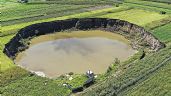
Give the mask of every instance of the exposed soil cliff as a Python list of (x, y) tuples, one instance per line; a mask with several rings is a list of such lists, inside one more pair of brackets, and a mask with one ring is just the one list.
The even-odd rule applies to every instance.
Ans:
[(49, 22), (40, 23), (31, 25), (21, 29), (16, 35), (16, 36), (11, 39), (5, 46), (4, 53), (11, 58), (14, 59), (15, 55), (19, 52), (24, 50), (29, 47), (25, 45), (28, 45), (24, 43), (21, 41), (28, 39), (30, 39), (35, 36), (38, 36), (50, 33), (59, 32), (66, 30), (72, 29), (77, 30), (84, 30), (95, 29), (106, 30), (112, 32), (116, 32), (125, 36), (132, 41), (132, 47), (137, 49), (145, 46), (152, 50), (156, 51), (160, 49), (165, 47), (166, 46), (162, 43), (149, 32), (148, 32), (143, 28), (134, 24), (130, 23), (126, 21), (116, 19), (98, 18), (84, 18), (82, 19), (73, 19), (61, 20)]

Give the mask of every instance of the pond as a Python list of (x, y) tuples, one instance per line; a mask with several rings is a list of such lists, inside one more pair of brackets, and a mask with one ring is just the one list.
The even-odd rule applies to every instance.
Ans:
[[(29, 70), (35, 71), (42, 72), (48, 77), (56, 77), (66, 73), (73, 72), (77, 74), (84, 74), (87, 70), (91, 70), (95, 73), (98, 74), (105, 73), (108, 67), (114, 62), (115, 58), (117, 58), (122, 61), (126, 60), (129, 57), (133, 55), (136, 51), (132, 49), (129, 45), (122, 40), (108, 38), (104, 36), (89, 36), (87, 37), (81, 38), (77, 37), (68, 38), (56, 39), (52, 39), (52, 38), (48, 40), (43, 39), (43, 40), (40, 39), (46, 37), (34, 38), (38, 40), (39, 40), (38, 43), (35, 43), (36, 40), (32, 40), (32, 44), (27, 50), (23, 52), (18, 55), (15, 61), (16, 63), (17, 64)], [(41, 40), (43, 42), (39, 42)], [(94, 32), (90, 33), (91, 34)], [(48, 36), (50, 35), (45, 35)], [(120, 37), (123, 38), (125, 37)]]

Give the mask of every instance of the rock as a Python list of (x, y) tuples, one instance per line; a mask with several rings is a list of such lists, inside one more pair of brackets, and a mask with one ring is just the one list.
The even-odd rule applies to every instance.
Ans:
[(35, 74), (42, 77), (46, 77), (46, 76), (43, 72), (39, 71), (34, 72)]

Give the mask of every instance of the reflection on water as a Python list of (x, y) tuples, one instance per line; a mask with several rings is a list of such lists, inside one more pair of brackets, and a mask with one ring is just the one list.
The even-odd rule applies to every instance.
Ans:
[(96, 73), (104, 73), (107, 69), (109, 65), (113, 62), (115, 58), (119, 58), (120, 60), (124, 60), (135, 53), (135, 50), (131, 49), (128, 45), (120, 41), (105, 38), (99, 37), (91, 37), (89, 38), (78, 38), (58, 39), (58, 40), (42, 42), (32, 46), (27, 50), (24, 52), (24, 56), (22, 56), (22, 58), (18, 60), (16, 60), (16, 63), (30, 70), (35, 71), (40, 71), (44, 72), (47, 76), (51, 77), (55, 77), (65, 73), (73, 72), (76, 73), (84, 73), (89, 69), (95, 72)]

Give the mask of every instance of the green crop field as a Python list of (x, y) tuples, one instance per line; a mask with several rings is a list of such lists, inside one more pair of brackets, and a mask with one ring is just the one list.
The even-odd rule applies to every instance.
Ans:
[(154, 21), (162, 19), (168, 17), (168, 15), (162, 15), (156, 12), (147, 11), (138, 9), (132, 9), (130, 10), (125, 11), (114, 13), (108, 14), (100, 16), (100, 17), (107, 18), (111, 18), (125, 20), (130, 22), (141, 26), (145, 26), (145, 25)]
[(7, 26), (3, 26), (1, 29), (2, 32), (10, 31), (11, 30), (15, 30), (29, 25), (42, 22), (46, 22), (56, 20), (62, 20), (70, 18), (76, 18), (77, 17), (78, 18), (89, 17), (93, 16), (97, 14), (104, 14), (104, 12), (112, 11), (113, 10), (118, 9), (121, 7), (117, 7), (115, 8), (111, 8), (99, 9), (94, 11), (90, 11), (77, 14), (70, 15), (66, 16), (57, 17), (55, 18), (51, 18), (40, 20), (35, 21), (31, 22), (26, 22), (24, 23), (11, 25)]
[(142, 1), (141, 1), (131, 0), (133, 1), (129, 0), (131, 1), (127, 0), (126, 3), (131, 3), (141, 5), (149, 6), (154, 7), (167, 9), (171, 9), (171, 6), (168, 4), (156, 2)]
[(165, 65), (167, 66), (165, 66), (159, 70), (146, 80), (142, 82), (137, 86), (131, 89), (131, 91), (130, 89), (128, 93), (124, 92), (127, 93), (123, 95), (125, 96), (148, 96), (146, 95), (151, 96), (169, 96), (171, 95), (171, 91), (169, 91), (171, 88), (171, 84), (170, 86), (171, 81), (171, 77), (169, 76), (171, 73), (171, 62), (169, 62)]
[[(0, 17), (1, 21), (0, 40), (0, 96), (66, 96), (70, 95), (83, 96), (147, 96), (170, 96), (171, 94), (171, 54), (171, 0), (29, 0), (28, 4), (20, 3), (16, 0), (0, 0), (0, 10), (1, 14)], [(143, 27), (150, 32), (157, 38), (167, 46), (157, 52), (146, 51), (148, 50), (144, 49), (137, 50), (140, 51), (125, 61), (118, 64), (112, 64), (109, 68), (106, 73), (102, 74), (97, 74), (97, 78), (95, 80), (95, 84), (87, 88), (83, 92), (76, 94), (72, 94), (70, 89), (62, 85), (63, 83), (67, 83), (74, 87), (78, 87), (83, 85), (87, 78), (84, 74), (74, 74), (70, 76), (74, 80), (69, 80), (67, 76), (63, 75), (53, 79), (38, 76), (18, 66), (9, 58), (3, 53), (4, 48), (5, 44), (9, 42), (21, 28), (34, 24), (39, 23), (52, 21), (57, 20), (63, 20), (73, 18), (108, 18), (119, 19), (127, 21), (138, 25)], [(146, 55), (141, 59), (140, 59), (144, 51)]]
[(171, 1), (169, 0), (143, 0), (146, 1), (151, 1), (156, 2), (167, 3), (171, 3)]
[(171, 41), (171, 23), (160, 27), (153, 30), (153, 34), (157, 37), (162, 41), (166, 43), (170, 43)]

